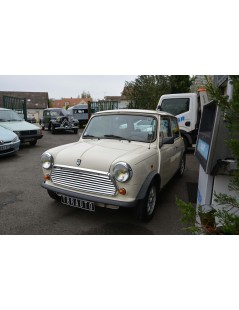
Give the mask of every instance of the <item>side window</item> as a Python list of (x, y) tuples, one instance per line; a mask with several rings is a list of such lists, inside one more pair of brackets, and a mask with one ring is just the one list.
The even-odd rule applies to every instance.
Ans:
[(173, 135), (174, 138), (178, 138), (180, 135), (180, 133), (178, 123), (176, 118), (171, 118), (171, 128)]
[(167, 116), (167, 119), (166, 117), (162, 117), (160, 123), (160, 136), (164, 138), (171, 137), (172, 137), (170, 124), (170, 120)]

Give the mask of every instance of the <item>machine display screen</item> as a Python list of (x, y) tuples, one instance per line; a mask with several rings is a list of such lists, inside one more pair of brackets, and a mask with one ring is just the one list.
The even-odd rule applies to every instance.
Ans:
[(204, 141), (203, 140), (199, 138), (197, 145), (197, 150), (202, 156), (206, 161), (208, 159), (209, 149), (209, 144)]

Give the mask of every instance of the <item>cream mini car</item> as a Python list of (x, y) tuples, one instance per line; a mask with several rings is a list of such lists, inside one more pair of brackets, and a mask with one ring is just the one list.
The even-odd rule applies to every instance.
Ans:
[(165, 112), (145, 110), (129, 110), (125, 109), (99, 112), (92, 116), (78, 142), (64, 145), (51, 149), (42, 154), (41, 160), (44, 176), (43, 188), (47, 189), (50, 197), (67, 205), (87, 210), (94, 211), (96, 206), (109, 208), (130, 207), (134, 208), (137, 218), (143, 221), (149, 221), (153, 216), (157, 204), (157, 200), (160, 190), (175, 174), (182, 175), (185, 168), (185, 153), (184, 144), (180, 134), (177, 118)]

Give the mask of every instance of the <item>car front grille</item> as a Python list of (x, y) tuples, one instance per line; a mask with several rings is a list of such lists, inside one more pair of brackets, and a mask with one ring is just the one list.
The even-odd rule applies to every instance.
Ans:
[(29, 130), (25, 131), (21, 131), (20, 134), (23, 136), (32, 135), (36, 135), (37, 134), (37, 130)]
[(54, 185), (58, 185), (78, 191), (103, 195), (112, 196), (116, 195), (117, 189), (116, 185), (109, 173), (104, 172), (85, 169), (78, 168), (78, 169), (73, 168), (64, 166), (54, 166), (51, 175), (51, 179)]

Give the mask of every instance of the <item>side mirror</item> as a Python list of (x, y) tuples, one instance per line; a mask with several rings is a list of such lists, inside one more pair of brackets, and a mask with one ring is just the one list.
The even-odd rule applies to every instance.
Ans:
[(174, 144), (174, 137), (163, 137), (165, 138), (161, 137), (159, 139), (159, 145), (160, 149), (164, 144)]
[(174, 144), (174, 137), (166, 137), (168, 138), (163, 138), (162, 144), (164, 145), (165, 144)]

